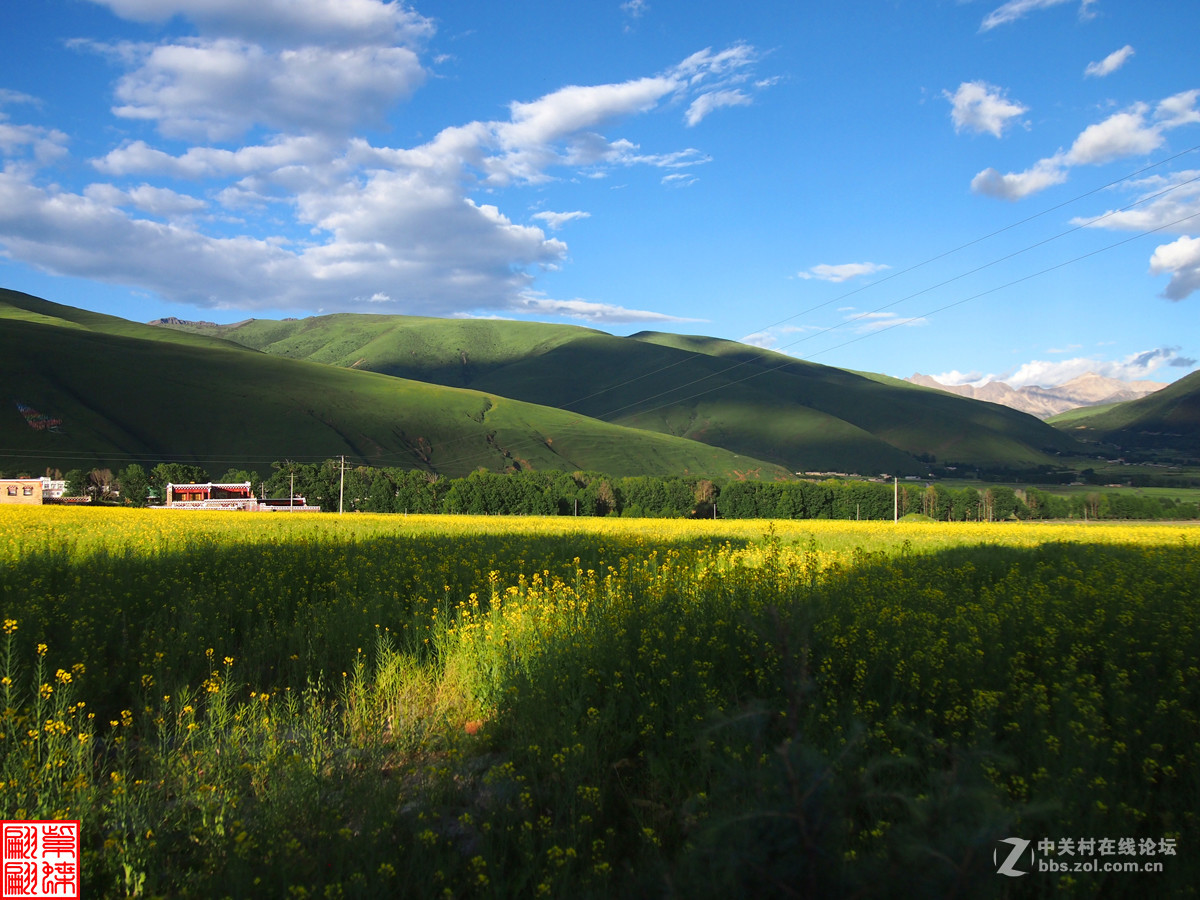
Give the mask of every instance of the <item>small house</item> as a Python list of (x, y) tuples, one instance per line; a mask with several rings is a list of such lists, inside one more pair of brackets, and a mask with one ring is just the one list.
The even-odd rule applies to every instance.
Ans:
[(172, 508), (217, 509), (246, 509), (255, 500), (250, 482), (232, 483), (221, 483), (207, 482), (182, 484), (168, 483), (166, 487), (165, 507)]
[(260, 499), (254, 496), (250, 482), (232, 483), (207, 483), (167, 484), (165, 504), (153, 508), (215, 510), (318, 512), (320, 507), (307, 505), (304, 497), (296, 496), (288, 498)]
[(43, 501), (43, 478), (2, 478), (0, 482), (0, 503), (10, 504), (41, 505)]

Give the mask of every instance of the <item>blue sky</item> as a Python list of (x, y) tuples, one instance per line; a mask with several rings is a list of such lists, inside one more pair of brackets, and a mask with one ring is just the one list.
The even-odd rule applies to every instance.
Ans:
[(140, 321), (168, 315), (221, 322), (345, 311), (571, 322), (623, 335), (647, 329), (716, 335), (832, 365), (902, 376), (918, 371), (956, 381), (1002, 378), (1013, 384), (1055, 384), (1086, 371), (1169, 382), (1195, 369), (1200, 345), (1200, 60), (1194, 44), (1200, 17), (1193, 0), (1147, 4), (1126, 0), (886, 0), (840, 3), (583, 2), (389, 3), (372, 0), (42, 0), (4, 5), (0, 45), (0, 286)]

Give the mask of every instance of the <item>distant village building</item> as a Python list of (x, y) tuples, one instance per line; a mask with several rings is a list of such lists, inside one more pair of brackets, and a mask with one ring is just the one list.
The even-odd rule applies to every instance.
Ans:
[(232, 510), (251, 511), (320, 512), (319, 506), (308, 506), (304, 497), (298, 496), (287, 498), (255, 498), (250, 482), (230, 483), (219, 483), (208, 482), (183, 484), (167, 483), (165, 505), (152, 507), (158, 509)]
[(0, 482), (0, 503), (30, 505), (41, 505), (43, 501), (43, 478), (2, 478)]
[(62, 502), (66, 480), (41, 477), (39, 478), (14, 478), (0, 479), (0, 503), (32, 504), (53, 503)]
[(41, 478), (43, 493), (43, 500), (58, 500), (62, 498), (64, 494), (66, 485), (65, 479), (53, 479), (46, 477)]

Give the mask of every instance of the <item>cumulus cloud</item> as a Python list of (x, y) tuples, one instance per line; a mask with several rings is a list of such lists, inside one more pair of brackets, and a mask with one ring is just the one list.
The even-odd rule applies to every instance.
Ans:
[(1070, 221), (1074, 225), (1117, 230), (1148, 231), (1169, 230), (1200, 214), (1200, 170), (1183, 170), (1167, 176), (1155, 176), (1126, 183), (1127, 188), (1137, 193), (1135, 199), (1120, 210), (1109, 210), (1097, 216), (1077, 217)]
[[(205, 307), (350, 310), (368, 305), (374, 311), (439, 315), (537, 312), (592, 321), (682, 321), (674, 317), (582, 299), (551, 300), (532, 292), (538, 273), (564, 265), (568, 246), (539, 227), (513, 221), (501, 208), (504, 190), (574, 174), (593, 175), (617, 168), (645, 166), (668, 170), (667, 185), (695, 180), (683, 171), (709, 159), (693, 147), (654, 153), (602, 131), (629, 117), (673, 106), (750, 78), (758, 54), (747, 45), (698, 52), (662, 73), (611, 84), (565, 86), (536, 99), (510, 103), (507, 118), (451, 125), (416, 147), (384, 147), (339, 130), (356, 126), (359, 113), (332, 111), (334, 126), (314, 124), (317, 109), (345, 90), (359, 109), (382, 109), (415, 84), (421, 70), (416, 49), (367, 41), (374, 29), (355, 26), (398, 4), (295, 0), (305, 22), (333, 16), (332, 42), (292, 47), (258, 42), (251, 10), (233, 36), (208, 34), (154, 46), (126, 47), (113, 58), (130, 70), (117, 84), (122, 116), (143, 116), (162, 133), (186, 133), (209, 138), (267, 127), (268, 133), (250, 145), (198, 146), (172, 153), (145, 139), (130, 140), (92, 161), (93, 169), (112, 180), (75, 191), (39, 178), (37, 164), (7, 164), (0, 173), (0, 240), (7, 255), (48, 271), (139, 287), (176, 301)], [(109, 7), (131, 17), (193, 16), (208, 28), (237, 17), (237, 7), (222, 0), (108, 0)], [(0, 152), (29, 161), (35, 142), (65, 152), (66, 136), (0, 120)], [(586, 212), (539, 212), (533, 219), (552, 231)], [(270, 214), (239, 223), (238, 216), (269, 204)], [(233, 95), (262, 89), (252, 102)], [(393, 41), (404, 29), (398, 24), (385, 37)], [(294, 70), (294, 84), (278, 80)]]
[(21, 165), (21, 160), (26, 160), (34, 167), (44, 166), (55, 160), (67, 155), (68, 136), (61, 131), (35, 126), (11, 124), (4, 114), (0, 111), (0, 157), (4, 158), (6, 168)]
[(1012, 201), (1017, 200), (1067, 180), (1067, 171), (1061, 156), (1057, 156), (1042, 160), (1029, 169), (1019, 173), (1002, 173), (991, 167), (980, 172), (972, 179), (971, 190), (976, 193)]
[(1150, 271), (1152, 275), (1170, 274), (1171, 278), (1162, 296), (1174, 301), (1182, 300), (1200, 288), (1200, 238), (1184, 236), (1171, 243), (1159, 246), (1150, 259)]
[(1134, 54), (1134, 49), (1130, 44), (1125, 46), (1111, 53), (1101, 61), (1089, 63), (1085, 70), (1085, 77), (1104, 77), (1114, 72), (1123, 66)]
[[(1176, 360), (1183, 360), (1178, 355), (1178, 348), (1164, 347), (1138, 352), (1116, 360), (1106, 360), (1093, 357), (1080, 357), (1058, 361), (1047, 361), (1035, 360), (1023, 364), (1010, 374), (999, 379), (991, 378), (987, 380), (1001, 380), (1015, 388), (1036, 385), (1044, 387), (1055, 387), (1087, 373), (1093, 373), (1106, 377), (1124, 381), (1153, 380), (1153, 374), (1164, 366), (1176, 366)], [(1191, 364), (1184, 359), (1184, 365)]]
[(164, 136), (218, 141), (236, 138), (257, 125), (278, 131), (347, 133), (364, 122), (377, 123), (396, 102), (410, 95), (426, 76), (416, 53), (408, 47), (371, 45), (356, 47), (307, 46), (274, 50), (233, 38), (181, 40), (170, 44), (144, 47), (139, 66), (117, 82), (115, 114), (123, 118), (152, 121)]
[(798, 277), (805, 279), (815, 279), (840, 283), (856, 277), (867, 275), (890, 268), (888, 265), (868, 262), (850, 263), (836, 265), (824, 264), (815, 265), (808, 270), (798, 273)]
[(1102, 122), (1088, 126), (1076, 139), (1062, 161), (1069, 165), (1090, 164), (1102, 164), (1123, 157), (1148, 154), (1163, 144), (1163, 125), (1145, 121), (1148, 108), (1143, 104), (1137, 104), (1128, 111), (1114, 114)]
[(329, 159), (336, 145), (329, 141), (315, 136), (280, 136), (268, 144), (247, 146), (234, 150), (210, 147), (194, 147), (177, 157), (152, 147), (144, 141), (133, 141), (111, 151), (103, 157), (93, 161), (94, 168), (109, 176), (123, 176), (133, 174), (157, 174), (186, 179), (218, 178), (234, 175), (243, 176), (264, 172), (274, 172), (290, 167), (314, 164)]
[(22, 165), (26, 161), (35, 168), (46, 165), (55, 160), (67, 155), (68, 136), (59, 130), (36, 126), (12, 124), (2, 108), (7, 105), (16, 104), (40, 106), (39, 101), (30, 95), (0, 88), (0, 158), (4, 159), (5, 168), (11, 168)]
[[(981, 24), (980, 31), (984, 31), (1019, 20), (1033, 12), (1073, 2), (1073, 0), (1010, 0), (987, 15)], [(1096, 0), (1080, 0), (1079, 18), (1086, 19), (1092, 15), (1091, 7)]]
[(363, 122), (377, 123), (392, 105), (410, 95), (427, 75), (417, 55), (434, 28), (431, 22), (397, 3), (374, 0), (260, 0), (251, 4), (235, 0), (92, 0), (122, 17), (139, 22), (164, 22), (179, 17), (191, 23), (199, 34), (155, 43), (109, 45), (84, 39), (71, 42), (73, 47), (94, 49), (131, 68), (117, 83), (115, 115), (153, 123), (164, 136), (212, 141), (231, 140), (258, 125), (275, 131), (344, 134)]
[(956, 132), (968, 131), (976, 133), (988, 133), (998, 138), (1019, 117), (1028, 111), (1027, 107), (1005, 98), (1003, 90), (984, 81), (962, 82), (953, 94), (943, 90), (943, 96), (951, 102), (951, 116)]
[(206, 208), (208, 204), (203, 200), (168, 189), (144, 184), (128, 190), (123, 190), (109, 184), (93, 184), (84, 189), (83, 196), (97, 203), (113, 207), (131, 207), (153, 215), (171, 218), (196, 213)]
[(262, 43), (284, 43), (361, 44), (381, 41), (412, 42), (427, 38), (433, 31), (433, 22), (400, 4), (381, 0), (257, 0), (249, 4), (241, 0), (91, 0), (123, 18), (144, 23), (164, 23), (175, 17), (182, 17), (194, 23), (203, 35), (215, 33)]
[(1200, 90), (1189, 90), (1164, 99), (1152, 109), (1148, 104), (1138, 103), (1084, 129), (1075, 140), (1070, 148), (1040, 160), (1024, 172), (1003, 174), (993, 168), (984, 169), (973, 178), (971, 185), (974, 192), (1009, 200), (1016, 200), (1067, 180), (1069, 168), (1080, 165), (1100, 165), (1123, 158), (1151, 153), (1165, 143), (1167, 131), (1200, 121), (1200, 111), (1196, 107)]

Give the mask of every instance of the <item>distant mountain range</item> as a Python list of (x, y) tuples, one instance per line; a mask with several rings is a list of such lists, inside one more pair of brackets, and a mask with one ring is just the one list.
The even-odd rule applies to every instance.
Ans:
[(1056, 387), (1028, 386), (1016, 389), (1003, 382), (990, 382), (978, 387), (971, 385), (944, 385), (930, 376), (917, 373), (904, 380), (911, 383), (941, 390), (961, 396), (1002, 405), (1045, 419), (1078, 408), (1112, 404), (1138, 399), (1165, 388), (1169, 384), (1143, 380), (1127, 382), (1088, 372)]

